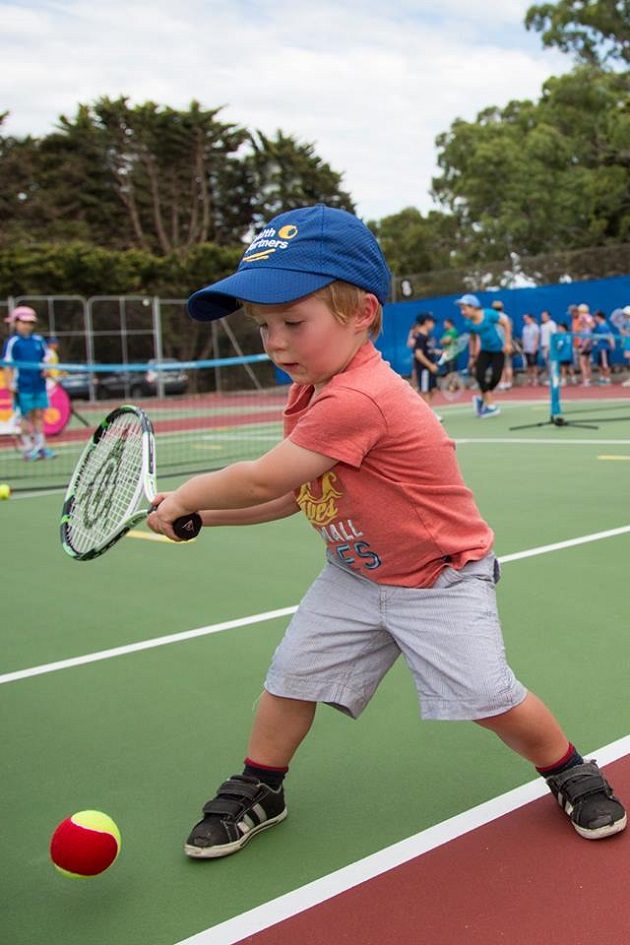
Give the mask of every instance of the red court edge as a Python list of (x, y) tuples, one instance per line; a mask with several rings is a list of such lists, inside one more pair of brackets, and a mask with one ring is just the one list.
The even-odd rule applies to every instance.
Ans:
[[(547, 795), (439, 847), (282, 922), (242, 939), (234, 945), (446, 945), (618, 945), (630, 944), (630, 831), (596, 842), (579, 837), (551, 795)], [(626, 757), (605, 767), (606, 775), (621, 798), (630, 799), (630, 757)], [(212, 944), (212, 931), (208, 930), (208, 945)]]

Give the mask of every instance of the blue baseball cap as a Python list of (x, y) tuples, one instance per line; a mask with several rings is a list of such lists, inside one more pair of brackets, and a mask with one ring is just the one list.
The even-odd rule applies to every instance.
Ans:
[(272, 219), (254, 239), (243, 255), (236, 272), (232, 275), (197, 291), (187, 300), (190, 317), (198, 321), (211, 321), (228, 315), (240, 307), (240, 300), (261, 304), (286, 304), (308, 295), (339, 279), (355, 285), (375, 295), (383, 305), (389, 294), (391, 276), (378, 242), (369, 229), (354, 215), (346, 211), (319, 204), (285, 212)]
[(460, 299), (455, 300), (454, 304), (459, 305), (469, 305), (477, 308), (481, 308), (481, 304), (477, 296), (470, 294), (464, 294)]

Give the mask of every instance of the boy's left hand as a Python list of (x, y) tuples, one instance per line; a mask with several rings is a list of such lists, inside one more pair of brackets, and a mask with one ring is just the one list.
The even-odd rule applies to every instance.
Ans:
[(183, 540), (175, 534), (172, 528), (172, 524), (176, 519), (190, 514), (189, 510), (184, 508), (176, 501), (174, 492), (169, 493), (158, 493), (155, 498), (153, 503), (154, 511), (150, 513), (147, 518), (147, 522), (151, 530), (159, 534), (163, 534), (171, 540), (178, 542)]

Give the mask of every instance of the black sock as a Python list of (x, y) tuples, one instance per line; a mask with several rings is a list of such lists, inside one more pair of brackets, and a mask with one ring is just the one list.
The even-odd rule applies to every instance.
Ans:
[(283, 782), (285, 776), (288, 771), (288, 767), (276, 767), (266, 766), (258, 764), (250, 758), (245, 758), (243, 775), (254, 777), (263, 783), (275, 790), (280, 788)]
[(584, 763), (584, 759), (577, 751), (573, 745), (569, 744), (567, 751), (563, 757), (555, 764), (548, 767), (536, 768), (539, 774), (546, 778), (557, 775), (573, 767)]

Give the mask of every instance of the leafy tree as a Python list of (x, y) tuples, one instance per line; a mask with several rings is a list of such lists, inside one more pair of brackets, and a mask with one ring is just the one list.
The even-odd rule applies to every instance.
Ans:
[(433, 192), (441, 205), (455, 216), (458, 229), (457, 251), (453, 264), (468, 260), (507, 258), (512, 253), (524, 255), (626, 240), (630, 237), (628, 150), (630, 119), (627, 109), (629, 81), (626, 75), (583, 66), (567, 76), (550, 78), (544, 85), (540, 102), (512, 101), (503, 109), (490, 107), (479, 113), (476, 122), (455, 121), (448, 132), (438, 136), (438, 163), (443, 173), (433, 181)]
[[(193, 100), (188, 110), (177, 110), (150, 102), (131, 107), (126, 97), (117, 99), (101, 98), (91, 107), (82, 106), (75, 122), (62, 118), (61, 127), (70, 138), (76, 135), (85, 116), (100, 139), (104, 164), (110, 175), (113, 191), (124, 209), (130, 238), (140, 248), (166, 255), (187, 250), (198, 243), (235, 240), (234, 220), (226, 217), (221, 208), (247, 206), (247, 202), (225, 187), (226, 180), (233, 182), (228, 169), (248, 135), (244, 129), (216, 120), (219, 109), (204, 110)], [(242, 229), (244, 220), (236, 221)]]
[(259, 225), (286, 209), (321, 202), (353, 212), (354, 208), (350, 195), (341, 189), (342, 175), (332, 170), (329, 165), (317, 156), (313, 144), (304, 144), (278, 130), (274, 138), (269, 138), (259, 131), (253, 134), (250, 139), (251, 151), (246, 160), (253, 197), (253, 221)]
[(282, 209), (320, 201), (352, 209), (351, 197), (341, 189), (341, 176), (317, 156), (314, 148), (278, 131), (274, 139), (219, 120), (220, 109), (203, 110), (197, 101), (182, 111), (150, 102), (132, 106), (126, 98), (103, 98), (90, 105), (79, 105), (75, 117), (61, 116), (56, 131), (40, 139), (0, 138), (0, 207), (6, 224), (0, 240), (84, 240), (117, 249), (134, 247), (148, 253), (186, 255), (192, 247), (209, 243), (225, 246), (241, 245), (252, 229)]
[(547, 3), (531, 6), (526, 13), (525, 22), (526, 28), (541, 32), (544, 47), (557, 47), (565, 52), (573, 52), (581, 62), (593, 65), (600, 65), (608, 60), (630, 61), (630, 7), (627, 0), (560, 0), (556, 3)]
[(395, 274), (410, 274), (449, 267), (456, 227), (454, 217), (432, 210), (425, 218), (417, 208), (408, 207), (397, 213), (386, 217), (378, 221), (370, 221), (369, 226), (377, 237), (391, 270)]

